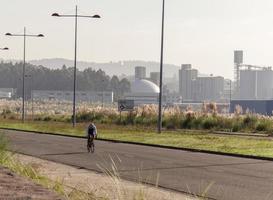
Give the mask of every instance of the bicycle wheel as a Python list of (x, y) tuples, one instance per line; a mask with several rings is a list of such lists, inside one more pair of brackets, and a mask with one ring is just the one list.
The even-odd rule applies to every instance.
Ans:
[(91, 150), (89, 142), (87, 145), (87, 150), (89, 154)]
[(90, 153), (92, 144), (92, 142), (89, 138), (87, 144), (87, 149), (88, 153)]
[(90, 145), (90, 149), (93, 154), (95, 150), (95, 145), (93, 141), (92, 141)]

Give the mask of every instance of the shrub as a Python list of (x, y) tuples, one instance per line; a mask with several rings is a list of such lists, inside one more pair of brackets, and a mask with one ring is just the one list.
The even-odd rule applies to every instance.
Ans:
[(237, 132), (241, 130), (242, 130), (242, 123), (241, 125), (240, 121), (234, 121), (232, 125), (232, 130), (231, 128), (232, 132)]
[(205, 129), (209, 130), (214, 128), (217, 127), (218, 124), (217, 119), (218, 118), (212, 117), (209, 117), (205, 118), (202, 124), (202, 127)]
[(217, 119), (218, 124), (217, 125), (220, 130), (228, 131), (232, 130), (234, 120), (238, 120), (234, 118), (233, 118), (218, 116)]
[(45, 116), (47, 117), (44, 117), (43, 121), (52, 121), (52, 118), (49, 116)]
[(203, 116), (198, 116), (200, 117), (196, 117), (192, 122), (192, 128), (198, 129), (202, 129), (202, 127), (203, 121), (205, 117)]
[(257, 116), (248, 114), (248, 115), (245, 116), (243, 120), (243, 124), (244, 128), (252, 130), (255, 129), (258, 119)]
[(265, 131), (263, 132), (267, 131), (271, 131), (272, 127), (271, 122), (267, 120), (261, 120), (257, 125), (256, 127), (256, 131)]
[(183, 118), (180, 124), (180, 128), (186, 129), (190, 129), (194, 128), (193, 123), (193, 122), (196, 118), (194, 113), (192, 112), (187, 112), (184, 121)]

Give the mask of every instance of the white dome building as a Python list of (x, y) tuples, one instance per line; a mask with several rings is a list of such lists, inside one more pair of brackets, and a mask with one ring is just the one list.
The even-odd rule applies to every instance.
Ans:
[(138, 79), (134, 81), (131, 85), (131, 92), (136, 94), (139, 93), (155, 94), (159, 94), (160, 90), (158, 86), (152, 82), (144, 79)]
[(125, 94), (125, 99), (128, 100), (134, 100), (134, 104), (135, 106), (139, 105), (148, 104), (158, 104), (158, 99), (160, 90), (158, 86), (152, 82), (144, 79), (137, 79), (132, 83), (131, 84), (131, 93), (129, 93)]

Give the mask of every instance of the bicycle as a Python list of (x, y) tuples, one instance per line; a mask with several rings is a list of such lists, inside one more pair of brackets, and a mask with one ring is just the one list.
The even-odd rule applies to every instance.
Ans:
[(87, 147), (88, 153), (91, 153), (89, 152), (94, 153), (95, 150), (94, 137), (90, 137), (88, 138)]

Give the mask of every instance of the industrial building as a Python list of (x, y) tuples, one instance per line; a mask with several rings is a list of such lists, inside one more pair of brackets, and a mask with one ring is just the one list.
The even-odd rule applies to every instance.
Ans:
[(223, 100), (230, 102), (231, 99), (233, 98), (234, 94), (233, 95), (234, 91), (234, 83), (233, 81), (229, 79), (225, 79), (224, 82), (224, 90), (223, 97), (222, 95)]
[(218, 101), (223, 97), (224, 89), (224, 78), (219, 76), (198, 76), (198, 70), (192, 68), (191, 64), (184, 64), (181, 66), (181, 70), (179, 70), (179, 92), (182, 96), (183, 100), (183, 102), (192, 102), (213, 101)]
[(253, 69), (249, 68), (244, 70), (240, 70), (240, 93), (239, 98), (242, 99), (249, 99), (247, 100), (254, 99), (272, 99), (273, 97), (273, 72), (271, 68), (255, 69)]
[(272, 115), (273, 107), (273, 72), (271, 67), (265, 66), (261, 66), (244, 64), (244, 52), (240, 50), (241, 51), (234, 51), (234, 94), (231, 103), (230, 107), (230, 111), (233, 112), (236, 110), (236, 106), (240, 106), (245, 114), (247, 112), (262, 114), (263, 115)]
[[(147, 104), (158, 104), (159, 100), (159, 91), (160, 73), (158, 72), (152, 72), (150, 73), (150, 77), (146, 77), (146, 69), (145, 67), (141, 67), (137, 66), (139, 67), (135, 67), (135, 80), (131, 82), (131, 92), (124, 95), (124, 100), (134, 100), (134, 102), (135, 106)], [(164, 91), (163, 98), (163, 104), (172, 104), (181, 103), (182, 99), (181, 95), (177, 95), (176, 93), (167, 93), (167, 91)]]
[(146, 77), (146, 67), (141, 66), (137, 66), (136, 68), (135, 66), (135, 79), (145, 79)]
[(233, 113), (236, 111), (236, 107), (239, 106), (242, 108), (243, 114), (250, 113), (260, 114), (263, 115), (272, 116), (273, 114), (273, 100), (232, 100), (231, 103), (230, 108), (230, 112)]
[[(109, 92), (105, 91), (103, 92), (83, 91), (77, 91), (76, 94), (76, 101), (79, 102), (98, 103), (108, 104), (112, 104), (113, 102), (113, 92)], [(42, 90), (33, 90), (32, 93), (32, 98), (35, 100), (45, 100), (64, 101), (72, 101), (73, 97), (73, 91), (60, 91)]]
[(234, 90), (234, 99), (245, 100), (262, 100), (273, 99), (273, 72), (271, 67), (265, 66), (260, 66), (254, 65), (244, 64), (244, 53), (240, 50), (236, 50), (234, 53)]
[(182, 94), (183, 101), (188, 101), (193, 100), (193, 80), (197, 80), (196, 79), (198, 75), (198, 70), (192, 68), (191, 64), (182, 64), (181, 69), (180, 71), (179, 69), (179, 92), (181, 96)]
[(134, 102), (135, 106), (139, 105), (148, 104), (158, 104), (159, 92), (159, 87), (152, 82), (144, 79), (137, 79), (132, 83), (131, 84), (131, 92), (124, 95), (124, 99), (127, 100), (134, 100)]
[[(159, 87), (151, 81), (143, 79), (137, 79), (132, 83), (131, 84), (131, 92), (124, 95), (124, 100), (134, 100), (134, 105), (136, 106), (140, 105), (153, 104), (158, 104), (159, 92)], [(182, 102), (182, 98), (181, 96), (176, 94), (169, 93), (167, 94), (163, 94), (163, 104), (173, 105), (174, 104), (180, 103)]]
[(10, 99), (14, 97), (16, 93), (16, 89), (10, 88), (0, 88), (0, 99)]
[(154, 83), (159, 86), (160, 82), (160, 72), (151, 72), (150, 75), (150, 80)]
[(219, 76), (215, 77), (213, 76), (209, 76), (207, 77), (197, 77), (195, 81), (194, 79), (192, 82), (193, 87), (192, 88), (193, 97), (192, 95), (194, 101), (219, 101), (223, 96), (224, 82), (224, 78)]

